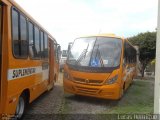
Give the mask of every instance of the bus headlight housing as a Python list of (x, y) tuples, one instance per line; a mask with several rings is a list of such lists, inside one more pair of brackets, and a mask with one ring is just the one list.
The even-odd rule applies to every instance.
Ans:
[(117, 81), (118, 77), (118, 75), (117, 75), (112, 78), (108, 80), (107, 80), (106, 84), (113, 84)]

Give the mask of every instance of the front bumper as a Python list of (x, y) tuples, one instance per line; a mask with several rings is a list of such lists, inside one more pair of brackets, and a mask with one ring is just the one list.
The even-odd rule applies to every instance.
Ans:
[(63, 81), (64, 91), (70, 93), (79, 95), (90, 96), (99, 98), (110, 99), (115, 99), (115, 100), (120, 98), (120, 85), (117, 83), (109, 85), (105, 85), (97, 86), (96, 84), (96, 86), (84, 84), (76, 83), (70, 80), (64, 79)]

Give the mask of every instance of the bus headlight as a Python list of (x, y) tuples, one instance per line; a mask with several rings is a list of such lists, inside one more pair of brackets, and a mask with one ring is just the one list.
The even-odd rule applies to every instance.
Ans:
[(117, 81), (118, 77), (118, 75), (117, 75), (112, 78), (108, 80), (107, 80), (106, 84), (113, 84)]

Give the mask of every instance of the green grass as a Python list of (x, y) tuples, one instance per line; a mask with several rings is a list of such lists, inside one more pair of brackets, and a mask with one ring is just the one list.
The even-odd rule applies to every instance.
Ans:
[[(88, 114), (88, 116), (86, 115), (78, 116), (72, 115), (72, 111), (70, 105), (72, 101), (73, 100), (65, 99), (64, 97), (63, 103), (62, 101), (63, 105), (61, 115), (60, 119), (61, 118), (63, 120), (68, 120), (77, 119), (77, 117), (79, 117), (85, 119), (104, 120), (114, 120), (118, 119), (119, 114), (123, 115), (124, 114), (132, 115), (134, 114), (152, 114), (153, 112), (154, 93), (154, 82), (152, 81), (138, 80), (133, 82), (132, 87), (131, 85), (125, 93), (122, 99), (118, 101), (108, 100), (107, 99), (105, 104), (105, 100), (102, 100), (103, 103), (106, 107), (106, 109), (98, 112), (93, 115)], [(132, 118), (133, 120), (139, 120), (132, 117)], [(77, 105), (73, 106), (76, 107), (76, 106)], [(100, 100), (99, 101), (100, 103)], [(95, 108), (96, 110), (96, 107)]]
[[(97, 114), (95, 114), (98, 118), (103, 120), (104, 118), (108, 117), (112, 118), (117, 117), (116, 114), (151, 114), (153, 113), (154, 101), (154, 81), (141, 80), (137, 80), (133, 82), (133, 83), (127, 90), (124, 94), (123, 98), (121, 100), (117, 101), (109, 100), (109, 102), (107, 99), (105, 104), (105, 100), (102, 100), (103, 104), (106, 106), (106, 109), (102, 111), (97, 112)], [(63, 98), (64, 99), (63, 101), (62, 114), (72, 114), (70, 110), (70, 104), (72, 101), (72, 100), (64, 98)], [(66, 117), (65, 115), (64, 119)], [(110, 116), (105, 116), (108, 115)]]
[(154, 86), (153, 82), (138, 80), (139, 81), (134, 81), (132, 85), (126, 92), (121, 100), (116, 103), (116, 105), (113, 105), (109, 107), (111, 108), (103, 113), (104, 114), (132, 114), (136, 113), (141, 114), (148, 114), (153, 113), (154, 94)]

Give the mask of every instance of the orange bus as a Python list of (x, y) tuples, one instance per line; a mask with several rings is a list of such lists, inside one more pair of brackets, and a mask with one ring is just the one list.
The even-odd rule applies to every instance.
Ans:
[(54, 38), (44, 29), (30, 16), (19, 6), (12, 0), (1, 0), (0, 3), (0, 74), (1, 72), (0, 81), (0, 115), (2, 119), (6, 117), (17, 117), (19, 120), (23, 116), (26, 105), (31, 102), (39, 96), (44, 92), (53, 88), (54, 82), (58, 79), (60, 46), (59, 46)]
[(124, 91), (128, 88), (136, 74), (136, 50), (127, 40), (120, 37), (118, 37), (112, 34), (101, 34), (97, 35), (77, 38), (74, 42), (70, 51), (69, 52), (65, 67), (64, 68), (64, 78), (63, 76), (64, 91), (70, 93), (79, 95), (90, 96), (99, 98), (112, 99), (120, 99), (123, 95)]

